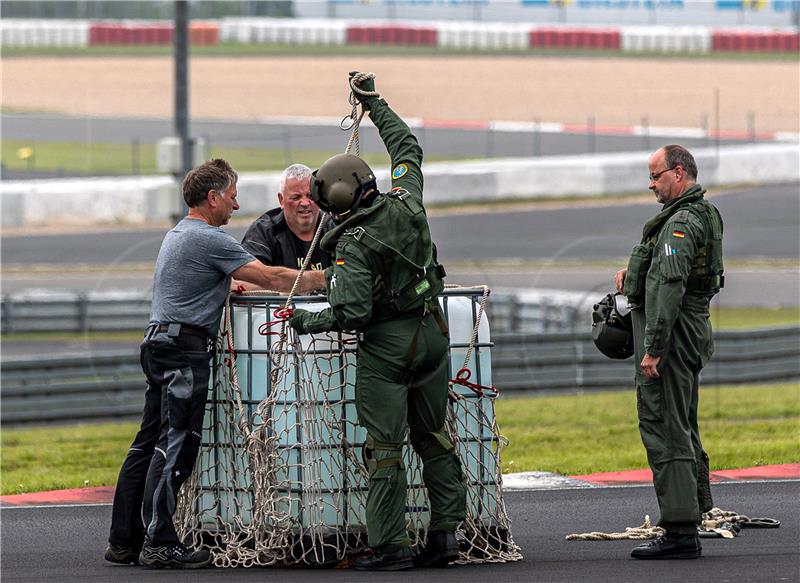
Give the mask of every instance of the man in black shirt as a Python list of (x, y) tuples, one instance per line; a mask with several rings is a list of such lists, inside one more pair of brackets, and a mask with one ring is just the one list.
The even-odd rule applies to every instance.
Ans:
[[(284, 170), (281, 177), (281, 189), (278, 195), (280, 207), (267, 211), (249, 227), (242, 241), (242, 246), (264, 264), (299, 269), (307, 254), (320, 220), (320, 209), (310, 197), (311, 168), (301, 164), (293, 164)], [(321, 270), (331, 266), (331, 255), (317, 246), (307, 269)], [(333, 227), (333, 222), (329, 219), (324, 227), (323, 234)]]

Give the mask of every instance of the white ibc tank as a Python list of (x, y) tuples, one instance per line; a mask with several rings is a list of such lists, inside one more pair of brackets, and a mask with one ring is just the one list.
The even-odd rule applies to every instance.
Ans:
[[(364, 525), (364, 503), (367, 484), (366, 473), (360, 463), (366, 431), (357, 424), (355, 401), (356, 337), (345, 334), (301, 335), (302, 351), (298, 356), (290, 346), (275, 354), (280, 326), (273, 313), (284, 305), (285, 298), (246, 296), (232, 300), (232, 335), (242, 402), (249, 427), (258, 427), (273, 441), (275, 456), (273, 485), (277, 494), (276, 511), (301, 528), (312, 526), (350, 528)], [(245, 441), (230, 412), (236, 410), (221, 383), (212, 381), (201, 452), (198, 462), (198, 514), (210, 530), (218, 529), (221, 522), (246, 526), (251, 523), (254, 498), (251, 462), (243, 446)], [(468, 512), (478, 521), (495, 513), (497, 480), (499, 476), (496, 453), (498, 436), (494, 432), (494, 411), (489, 397), (457, 383), (452, 390), (462, 398), (451, 403), (456, 448), (469, 481)], [(464, 366), (483, 292), (481, 288), (447, 289), (440, 299), (450, 330), (450, 356), (451, 380)], [(469, 383), (491, 386), (490, 330), (484, 313), (468, 363)], [(421, 482), (421, 463), (408, 444), (404, 452), (409, 484), (407, 512), (425, 526), (428, 522), (427, 496)], [(297, 298), (295, 307), (317, 312), (328, 306), (323, 298)], [(222, 361), (232, 356), (227, 353), (220, 355), (215, 377), (228, 371)], [(268, 424), (258, 415), (260, 405)], [(269, 397), (267, 408), (261, 403)]]

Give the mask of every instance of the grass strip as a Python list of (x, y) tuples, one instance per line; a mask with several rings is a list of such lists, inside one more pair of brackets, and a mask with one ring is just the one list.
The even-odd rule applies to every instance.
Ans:
[[(646, 456), (638, 433), (635, 390), (612, 392), (501, 399), (495, 403), (500, 430), (510, 443), (503, 453), (503, 472), (513, 472), (539, 470), (568, 475), (647, 468)], [(800, 383), (701, 388), (699, 423), (704, 447), (710, 456), (712, 469), (725, 469), (800, 462)]]
[[(355, 55), (362, 57), (409, 56), (444, 57), (450, 59), (484, 57), (491, 58), (500, 56), (526, 58), (576, 58), (681, 59), (725, 61), (788, 61), (797, 60), (797, 54), (790, 52), (712, 52), (702, 53), (686, 51), (665, 52), (546, 48), (541, 47), (509, 48), (457, 48), (422, 46), (399, 46), (372, 44), (328, 45), (298, 45), (242, 43), (225, 42), (212, 46), (190, 46), (191, 57), (225, 57), (236, 56), (292, 58), (301, 57), (335, 57)], [(122, 45), (79, 47), (3, 47), (3, 58), (44, 57), (160, 57), (173, 55), (172, 45), (152, 46)]]
[[(504, 472), (549, 471), (566, 475), (643, 468), (647, 465), (637, 428), (635, 393), (628, 391), (540, 397), (500, 398), (496, 403), (497, 417), (502, 434), (510, 441), (503, 453)], [(109, 486), (115, 483), (120, 466), (137, 429), (136, 423), (107, 423), (100, 424), (3, 430), (0, 435), (2, 495), (88, 486)], [(733, 387), (708, 387), (701, 390), (700, 424), (705, 448), (709, 452), (713, 469), (800, 462), (800, 383)]]
[[(152, 144), (134, 144), (94, 142), (51, 142), (11, 139), (2, 141), (2, 164), (9, 170), (42, 171), (69, 174), (104, 175), (156, 175), (156, 146)], [(209, 156), (226, 158), (240, 172), (281, 171), (288, 165), (300, 159), (309, 166), (317, 167), (330, 157), (340, 152), (296, 149), (290, 152), (283, 149), (267, 148), (216, 146), (211, 144)], [(389, 159), (387, 154), (364, 154), (365, 161), (374, 165), (389, 165)], [(19, 158), (19, 150), (29, 147), (33, 152), (33, 157), (26, 159)]]
[[(7, 170), (26, 171), (41, 171), (71, 175), (79, 174), (90, 175), (152, 175), (158, 173), (156, 166), (156, 145), (150, 144), (87, 142), (62, 142), (28, 141), (16, 139), (3, 139), (2, 144), (1, 162)], [(299, 160), (313, 168), (317, 168), (330, 157), (341, 152), (331, 151), (275, 148), (237, 147), (211, 144), (209, 156), (225, 158), (239, 172), (281, 171), (287, 166)], [(371, 166), (389, 166), (390, 160), (387, 153), (365, 153), (361, 156)], [(429, 156), (429, 162), (465, 159), (457, 156)], [(19, 155), (20, 151), (28, 148), (32, 150), (33, 156), (22, 160)]]

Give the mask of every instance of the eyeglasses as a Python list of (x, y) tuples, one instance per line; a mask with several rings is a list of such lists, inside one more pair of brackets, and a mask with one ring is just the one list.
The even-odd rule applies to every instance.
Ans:
[(678, 166), (675, 166), (668, 168), (660, 172), (654, 173), (649, 174), (649, 178), (651, 182), (655, 182), (656, 181), (665, 173), (675, 169)]

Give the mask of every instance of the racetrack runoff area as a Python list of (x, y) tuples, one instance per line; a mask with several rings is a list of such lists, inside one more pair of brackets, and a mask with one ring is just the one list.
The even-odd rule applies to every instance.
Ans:
[[(278, 116), (343, 116), (349, 114), (347, 74), (351, 70), (374, 71), (378, 89), (401, 116), (435, 120), (486, 121), (495, 120), (584, 124), (591, 118), (597, 126), (635, 126), (645, 117), (651, 126), (700, 127), (704, 122), (719, 129), (747, 131), (752, 122), (758, 131), (800, 132), (800, 79), (796, 61), (673, 58), (465, 56), (377, 56), (365, 52), (358, 56), (272, 57), (192, 57), (190, 61), (190, 111), (193, 118), (253, 120)], [(93, 116), (170, 117), (173, 112), (172, 60), (168, 57), (44, 58), (4, 58), (3, 63), (3, 106), (18, 112), (37, 111)]]

